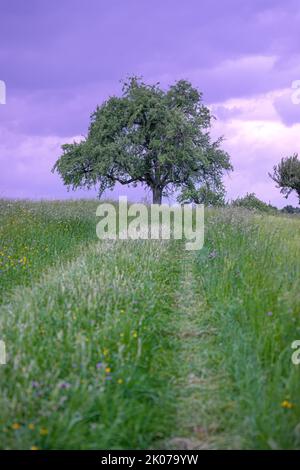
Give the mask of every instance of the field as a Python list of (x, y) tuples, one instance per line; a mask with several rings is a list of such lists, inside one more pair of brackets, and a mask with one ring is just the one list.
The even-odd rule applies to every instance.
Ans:
[(190, 449), (290, 449), (300, 448), (300, 368), (292, 363), (292, 342), (300, 338), (300, 217), (260, 215), (239, 209), (207, 209), (205, 215), (205, 242), (203, 250), (187, 252), (182, 241), (99, 241), (96, 236), (96, 201), (43, 202), (9, 201), (1, 200), (0, 205), (0, 339), (6, 343), (7, 365), (0, 365), (0, 445), (2, 449), (167, 449), (171, 448)]

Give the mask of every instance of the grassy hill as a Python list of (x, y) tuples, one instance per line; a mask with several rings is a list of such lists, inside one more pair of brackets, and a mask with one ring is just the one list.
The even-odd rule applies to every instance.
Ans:
[(300, 219), (284, 216), (260, 215), (240, 209), (206, 210), (204, 249), (187, 253), (181, 241), (99, 241), (96, 236), (96, 201), (44, 202), (39, 203), (0, 201), (0, 338), (6, 342), (8, 364), (0, 366), (0, 447), (6, 449), (186, 448), (300, 448), (300, 369), (291, 362), (291, 343), (300, 338)]

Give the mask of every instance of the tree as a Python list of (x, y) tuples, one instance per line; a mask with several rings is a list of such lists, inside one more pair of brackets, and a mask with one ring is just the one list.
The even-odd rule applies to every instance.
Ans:
[(235, 199), (237, 200), (232, 201), (232, 205), (236, 207), (240, 207), (245, 208), (250, 210), (254, 210), (262, 212), (276, 213), (277, 212), (277, 208), (276, 207), (266, 203), (258, 198), (256, 196), (254, 193), (247, 193), (245, 197), (239, 198)]
[(189, 203), (204, 204), (208, 206), (225, 206), (225, 191), (224, 187), (222, 183), (216, 187), (215, 184), (213, 188), (206, 181), (198, 190), (194, 185), (186, 186), (182, 191), (177, 200), (181, 203)]
[(279, 164), (273, 168), (274, 173), (269, 175), (277, 184), (280, 191), (287, 199), (292, 191), (296, 191), (300, 204), (300, 161), (297, 152), (290, 157), (283, 158)]
[(212, 142), (209, 133), (213, 116), (207, 107), (202, 104), (202, 94), (188, 82), (183, 80), (178, 81), (165, 92), (157, 84), (149, 86), (136, 77), (132, 77), (123, 83), (123, 92), (121, 97), (111, 97), (94, 111), (92, 115), (87, 137), (79, 143), (66, 144), (62, 146), (63, 153), (53, 168), (60, 174), (65, 184), (73, 189), (99, 185), (99, 198), (106, 189), (112, 189), (117, 182), (123, 185), (136, 185), (140, 183), (151, 189), (153, 196), (153, 203), (161, 203), (162, 197), (184, 187), (190, 187), (203, 184), (209, 179), (218, 182), (224, 170), (232, 170), (229, 155), (220, 149), (222, 139)]
[(300, 208), (296, 207), (293, 207), (292, 205), (288, 205), (281, 209), (282, 212), (289, 214), (300, 214)]

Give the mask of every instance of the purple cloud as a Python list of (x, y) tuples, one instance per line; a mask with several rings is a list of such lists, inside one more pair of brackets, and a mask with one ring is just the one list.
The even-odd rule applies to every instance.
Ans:
[[(60, 144), (86, 134), (90, 115), (96, 106), (111, 95), (120, 93), (120, 79), (130, 74), (143, 75), (146, 80), (168, 85), (177, 79), (184, 78), (190, 80), (203, 91), (205, 102), (210, 105), (218, 118), (216, 130), (227, 137), (226, 145), (232, 151), (236, 172), (227, 183), (229, 194), (236, 197), (244, 189), (251, 191), (253, 187), (280, 205), (287, 203), (264, 175), (285, 152), (300, 150), (294, 127), (299, 123), (300, 109), (289, 101), (288, 90), (294, 80), (300, 79), (300, 64), (298, 48), (300, 5), (297, 0), (254, 0), (242, 2), (238, 0), (211, 0), (182, 2), (174, 0), (145, 2), (136, 0), (123, 1), (119, 0), (71, 0), (44, 2), (37, 0), (1, 0), (0, 59), (1, 66), (0, 79), (5, 81), (7, 88), (7, 105), (0, 105), (0, 158), (2, 165), (0, 180), (0, 195), (10, 197), (78, 197), (95, 195), (85, 192), (67, 193), (61, 181), (49, 171), (60, 153)], [(262, 139), (258, 126), (251, 127), (251, 149), (248, 141), (241, 137), (244, 122), (262, 120), (265, 132), (273, 126), (266, 124), (270, 121), (278, 123), (277, 134), (270, 139)], [(122, 186), (111, 194), (127, 193), (135, 201), (144, 194), (142, 189), (126, 189)], [(269, 96), (271, 92), (278, 94), (258, 111), (262, 96)], [(245, 100), (230, 105), (229, 100)], [(287, 89), (285, 95), (276, 92)], [(234, 126), (228, 127), (230, 122), (235, 122)]]

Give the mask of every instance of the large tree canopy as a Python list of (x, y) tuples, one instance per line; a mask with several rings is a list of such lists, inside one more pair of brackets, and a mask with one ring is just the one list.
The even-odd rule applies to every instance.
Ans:
[(291, 156), (292, 157), (283, 158), (279, 164), (273, 168), (273, 174), (268, 173), (270, 177), (277, 183), (277, 187), (279, 187), (282, 194), (287, 198), (293, 190), (297, 193), (300, 202), (300, 161), (298, 157), (298, 153)]
[(141, 183), (152, 189), (153, 203), (161, 203), (162, 197), (175, 190), (188, 191), (191, 195), (203, 185), (207, 188), (221, 187), (222, 177), (224, 170), (232, 170), (229, 155), (220, 148), (221, 138), (212, 143), (210, 135), (212, 116), (209, 110), (202, 102), (202, 94), (188, 82), (183, 80), (178, 81), (165, 92), (157, 84), (149, 86), (136, 77), (132, 77), (123, 84), (123, 93), (121, 97), (112, 97), (98, 107), (92, 115), (87, 137), (79, 143), (66, 144), (62, 146), (63, 154), (53, 167), (61, 176), (65, 184), (73, 189), (98, 185), (100, 195), (108, 188), (112, 189), (117, 182), (125, 185)]

